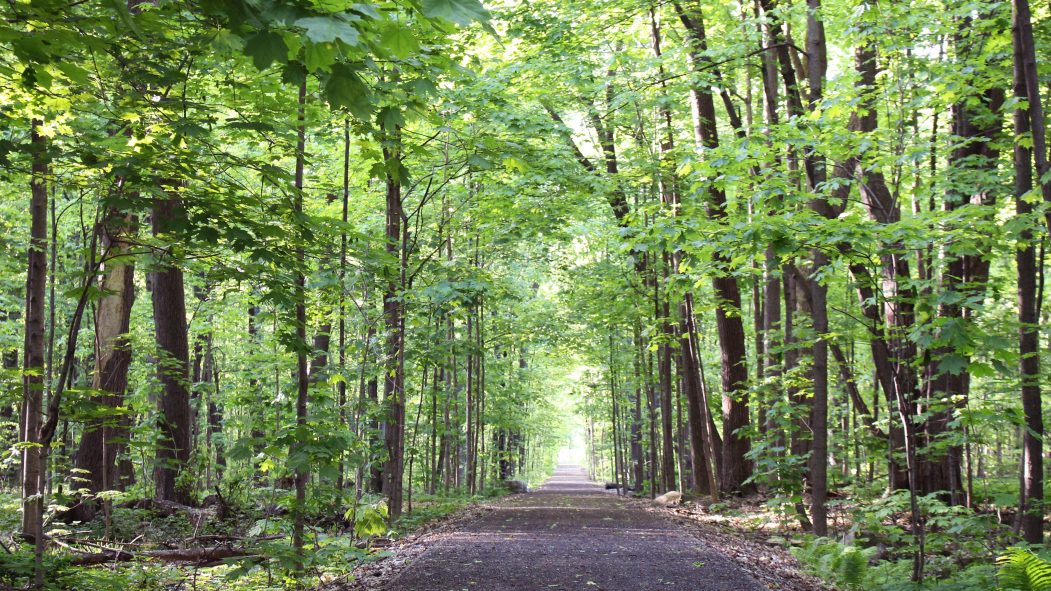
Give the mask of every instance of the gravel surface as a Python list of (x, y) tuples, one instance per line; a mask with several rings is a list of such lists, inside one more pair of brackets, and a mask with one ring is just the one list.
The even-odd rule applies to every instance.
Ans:
[(756, 591), (764, 589), (747, 571), (659, 512), (644, 511), (588, 480), (585, 472), (577, 466), (560, 466), (551, 479), (536, 492), (514, 496), (476, 512), (472, 517), (417, 540), (396, 560), (391, 558), (383, 571), (364, 574), (357, 587), (394, 591), (500, 591), (535, 590), (643, 591), (670, 590), (711, 591)]

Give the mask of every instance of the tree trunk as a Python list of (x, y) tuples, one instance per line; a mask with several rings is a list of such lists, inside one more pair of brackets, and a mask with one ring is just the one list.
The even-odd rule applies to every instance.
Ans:
[(711, 427), (710, 408), (708, 402), (707, 389), (699, 372), (700, 364), (693, 308), (692, 295), (687, 293), (681, 306), (681, 330), (682, 356), (684, 360), (684, 378), (692, 456), (692, 464), (694, 468), (694, 486), (698, 493), (708, 493), (714, 502), (718, 502), (720, 489), (718, 478), (720, 453), (716, 441), (717, 435)]
[[(829, 328), (827, 304), (828, 289), (816, 276), (807, 281), (812, 300), (812, 323), (816, 338), (812, 347), (812, 378), (813, 396), (809, 428), (813, 434), (809, 467), (811, 493), (811, 519), (815, 536), (826, 536), (828, 532), (826, 500), (828, 492), (827, 468), (828, 464), (828, 349), (827, 337)], [(807, 0), (807, 37), (809, 95), (808, 102), (810, 109), (816, 109), (822, 99), (827, 64), (824, 24), (819, 17), (820, 0)], [(804, 156), (804, 165), (811, 190), (821, 196), (826, 175), (824, 160), (808, 148)], [(837, 215), (824, 197), (817, 197), (811, 205), (812, 209), (827, 220)], [(815, 275), (821, 272), (831, 261), (821, 248), (814, 248), (812, 256)]]
[(43, 549), (43, 451), (41, 447), (41, 427), (43, 423), (43, 404), (45, 349), (45, 296), (47, 276), (48, 208), (48, 183), (47, 140), (38, 132), (43, 121), (33, 120), (31, 124), (31, 173), (29, 211), (30, 217), (30, 239), (27, 254), (24, 354), (23, 359), (22, 441), (27, 444), (22, 451), (22, 533), (36, 542), (36, 583), (39, 587), (43, 582), (43, 572), (40, 562)]
[(633, 346), (632, 351), (634, 378), (634, 390), (633, 409), (631, 429), (631, 456), (634, 487), (635, 491), (641, 491), (644, 479), (644, 457), (642, 441), (642, 403), (644, 388), (641, 373), (641, 363), (639, 351), (641, 340), (641, 329), (640, 322), (636, 321), (633, 328)]
[[(1021, 528), (1025, 541), (1032, 544), (1043, 544), (1043, 431), (1040, 378), (1037, 260), (1032, 231), (1027, 228), (1020, 233), (1016, 252), (1019, 335), (1019, 367), (1021, 379), (1021, 395), (1026, 428), (1023, 435), (1022, 453)], [(1014, 148), (1015, 195), (1017, 217), (1024, 220), (1032, 215), (1033, 206), (1024, 199), (1032, 189), (1032, 150), (1020, 141), (1015, 141)], [(1021, 42), (1018, 19), (1025, 14), (1016, 7), (1014, 14), (1013, 38), (1014, 44), (1014, 93), (1019, 100), (1025, 100), (1024, 46)], [(1024, 137), (1030, 132), (1029, 113), (1017, 107), (1014, 113), (1015, 137)]]
[[(132, 355), (128, 337), (131, 311), (134, 299), (134, 261), (129, 255), (130, 246), (126, 239), (135, 224), (135, 217), (110, 209), (101, 227), (100, 259), (104, 262), (104, 275), (99, 282), (103, 295), (96, 305), (95, 316), (94, 372), (92, 389), (99, 393), (93, 400), (106, 409), (114, 410), (122, 404), (128, 385), (128, 371)], [(89, 494), (120, 488), (116, 459), (122, 453), (129, 430), (129, 418), (117, 415), (96, 417), (86, 422), (74, 460), (80, 488), (86, 488)], [(85, 496), (71, 510), (71, 518), (84, 522), (91, 520), (96, 510), (95, 500)]]
[[(965, 408), (970, 384), (970, 374), (967, 368), (952, 371), (941, 369), (940, 364), (948, 355), (960, 355), (969, 365), (970, 355), (947, 342), (941, 342), (930, 353), (926, 374), (929, 378), (925, 390), (925, 413), (931, 414), (924, 426), (925, 435), (921, 457), (921, 494), (945, 491), (951, 504), (964, 503), (962, 478), (963, 446), (954, 442), (947, 446), (939, 440), (951, 435), (960, 436), (960, 428), (954, 426), (957, 411)], [(953, 105), (953, 133), (958, 146), (952, 152), (950, 160), (951, 170), (957, 173), (959, 180), (949, 185), (954, 188), (947, 192), (944, 199), (944, 211), (951, 212), (971, 204), (983, 207), (987, 217), (993, 214), (998, 183), (971, 179), (995, 178), (1000, 154), (995, 141), (1003, 129), (999, 115), (1004, 99), (1003, 89), (990, 87), (977, 96)], [(953, 245), (945, 244), (941, 258), (946, 261), (942, 275), (940, 292), (960, 294), (960, 299), (944, 298), (938, 309), (938, 317), (945, 326), (957, 326), (968, 323), (973, 315), (973, 305), (961, 305), (960, 301), (980, 301), (984, 298), (988, 276), (988, 263), (981, 254), (955, 254)], [(964, 46), (969, 40), (957, 39), (958, 53), (965, 56), (974, 54)], [(962, 19), (961, 33), (971, 26), (972, 18)], [(976, 252), (988, 252), (992, 245), (986, 244)], [(965, 192), (954, 189), (961, 186), (969, 189)]]
[[(343, 176), (340, 241), (339, 277), (338, 318), (338, 369), (340, 376), (337, 388), (337, 398), (340, 429), (347, 429), (347, 369), (346, 346), (346, 301), (347, 291), (346, 278), (348, 262), (348, 241), (347, 228), (349, 208), (350, 127), (349, 119), (344, 119), (343, 156)], [(337, 491), (337, 502), (341, 504), (345, 480), (345, 455), (340, 453), (336, 487)]]
[(405, 259), (403, 230), (402, 191), (400, 175), (401, 160), (399, 131), (395, 128), (383, 149), (384, 160), (389, 167), (398, 167), (398, 173), (388, 172), (386, 179), (386, 248), (389, 255), (398, 261), (396, 265), (385, 269), (385, 290), (383, 304), (384, 320), (386, 332), (386, 368), (384, 382), (384, 402), (388, 419), (385, 440), (388, 457), (383, 470), (383, 492), (387, 496), (390, 520), (395, 520), (400, 516), (402, 508), (405, 412), (404, 393), (404, 329), (403, 306), (400, 298), (405, 278)]
[[(1019, 46), (1018, 57), (1021, 61), (1021, 72), (1025, 82), (1029, 116), (1030, 133), (1032, 138), (1032, 151), (1036, 167), (1036, 177), (1044, 202), (1051, 205), (1051, 183), (1046, 180), (1051, 169), (1051, 164), (1048, 160), (1048, 149), (1046, 135), (1046, 124), (1037, 68), (1035, 44), (1031, 19), (1031, 13), (1028, 0), (1013, 0), (1014, 14), (1013, 28), (1016, 29), (1016, 42)], [(1045, 218), (1047, 227), (1051, 232), (1051, 208), (1047, 208)]]
[[(192, 490), (181, 476), (191, 456), (191, 427), (192, 414), (189, 403), (188, 376), (189, 357), (183, 272), (169, 252), (161, 251), (156, 269), (153, 274), (153, 310), (157, 345), (159, 354), (158, 371), (163, 390), (159, 402), (161, 414), (160, 421), (161, 432), (156, 453), (155, 482), (155, 495), (157, 499), (192, 504)], [(154, 237), (170, 240), (173, 227), (186, 217), (177, 187), (173, 184), (163, 188), (167, 195), (155, 201), (152, 215)]]
[[(304, 233), (300, 229), (296, 242), (295, 252), (297, 268), (294, 293), (295, 311), (295, 329), (297, 360), (296, 383), (297, 387), (296, 408), (296, 432), (289, 455), (299, 456), (294, 466), (295, 503), (294, 507), (292, 543), (296, 554), (296, 570), (303, 570), (303, 555), (306, 500), (306, 489), (309, 478), (310, 461), (309, 453), (302, 450), (310, 443), (299, 439), (305, 436), (308, 410), (309, 383), (306, 326), (306, 292)], [(303, 213), (305, 152), (305, 119), (306, 81), (299, 85), (297, 107), (297, 136), (294, 177), (293, 214), (299, 224)]]
[[(912, 364), (916, 357), (916, 346), (908, 337), (908, 332), (913, 326), (915, 294), (903, 245), (896, 243), (887, 243), (881, 256), (883, 277), (884, 309), (892, 355), (888, 356), (893, 364), (891, 380), (903, 432), (910, 500), (912, 533), (916, 540), (917, 549), (914, 555), (913, 581), (922, 582), (925, 557), (924, 541), (925, 533), (917, 498), (920, 485), (916, 435), (912, 417), (916, 414), (917, 385), (916, 374)], [(864, 153), (855, 159), (854, 175), (860, 187), (861, 198), (873, 219), (879, 224), (888, 225), (900, 221), (900, 206), (888, 188), (883, 173), (876, 167), (866, 167)], [(873, 102), (878, 68), (876, 47), (871, 41), (865, 41), (855, 51), (855, 64), (859, 77), (857, 85), (861, 95), (859, 110), (855, 114), (855, 130), (860, 133), (870, 133), (877, 129), (877, 110)]]
[[(673, 421), (672, 398), (673, 379), (672, 366), (672, 344), (675, 334), (670, 317), (671, 313), (667, 293), (663, 298), (657, 288), (658, 282), (654, 281), (654, 296), (658, 306), (656, 311), (660, 319), (663, 338), (658, 350), (661, 420), (661, 484), (664, 492), (675, 489), (675, 468), (673, 446)], [(663, 264), (666, 283), (668, 278), (668, 267), (672, 263), (665, 252)]]
[[(745, 492), (752, 487), (744, 483), (752, 473), (751, 461), (747, 457), (750, 450), (750, 442), (745, 432), (749, 424), (749, 405), (747, 386), (748, 371), (745, 336), (741, 314), (741, 300), (739, 286), (732, 272), (730, 256), (718, 252), (712, 256), (719, 270), (712, 280), (715, 297), (717, 302), (716, 322), (721, 352), (723, 398), (723, 437), (720, 482), (723, 492)], [(710, 87), (706, 85), (695, 85), (689, 90), (694, 119), (694, 137), (698, 148), (715, 149), (719, 146), (714, 102)], [(680, 5), (674, 4), (690, 40), (689, 60), (694, 71), (703, 69), (706, 58), (702, 57), (708, 48), (702, 16), (698, 10), (687, 14)], [(720, 221), (726, 218), (726, 194), (721, 188), (712, 186), (708, 192), (707, 212), (710, 219)]]

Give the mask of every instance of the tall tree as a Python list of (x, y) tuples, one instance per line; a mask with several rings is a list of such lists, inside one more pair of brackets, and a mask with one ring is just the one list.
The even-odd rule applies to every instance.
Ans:
[[(310, 471), (310, 455), (307, 451), (307, 426), (310, 379), (308, 371), (308, 347), (306, 334), (306, 263), (305, 242), (301, 225), (296, 239), (295, 254), (297, 266), (294, 291), (294, 318), (296, 353), (296, 386), (295, 423), (296, 427), (292, 452), (296, 452), (298, 457), (294, 469), (295, 502), (293, 522), (293, 547), (296, 552), (297, 570), (303, 570), (304, 533), (306, 514), (306, 492)], [(305, 114), (307, 95), (307, 82), (305, 78), (299, 85), (297, 97), (295, 158), (293, 185), (293, 215), (302, 225), (304, 194), (304, 176), (306, 153), (306, 127)]]
[[(135, 217), (111, 208), (100, 225), (100, 254), (104, 275), (98, 282), (103, 294), (95, 308), (95, 342), (94, 351), (95, 365), (91, 389), (100, 393), (96, 398), (101, 408), (96, 418), (85, 425), (73, 463), (89, 494), (120, 488), (118, 472), (118, 458), (125, 447), (125, 440), (129, 435), (129, 418), (115, 412), (123, 403), (128, 384), (128, 372), (132, 357), (129, 337), (131, 311), (134, 300), (134, 260), (131, 256), (130, 233), (134, 230)], [(88, 495), (72, 508), (72, 517), (85, 522), (91, 519), (96, 509), (96, 502)]]
[[(1033, 187), (1033, 149), (1021, 141), (1031, 130), (1030, 118), (1034, 116), (1033, 104), (1028, 109), (1017, 106), (1014, 112), (1014, 163), (1016, 215), (1023, 223), (1016, 248), (1017, 295), (1019, 330), (1018, 343), (1022, 406), (1025, 423), (1022, 438), (1022, 488), (1020, 495), (1021, 527), (1025, 541), (1034, 544), (1043, 544), (1044, 494), (1042, 393), (1040, 383), (1038, 273), (1036, 250), (1033, 233), (1030, 229), (1034, 208), (1028, 200)], [(1024, 38), (1027, 28), (1021, 19), (1029, 19), (1026, 0), (1016, 0), (1013, 13), (1012, 34), (1014, 53), (1014, 96), (1020, 100), (1028, 98), (1026, 75), (1027, 45)]]
[(47, 269), (46, 255), (48, 242), (47, 218), (48, 214), (48, 143), (40, 131), (44, 121), (33, 119), (30, 124), (30, 158), (31, 170), (29, 207), (30, 219), (30, 239), (27, 250), (27, 264), (25, 300), (25, 333), (23, 360), (22, 423), (20, 430), (23, 435), (22, 464), (22, 533), (35, 541), (37, 552), (36, 585), (41, 585), (43, 573), (39, 563), (43, 542), (44, 452), (42, 442), (45, 348), (44, 342)]
[(189, 402), (189, 352), (183, 272), (176, 257), (175, 229), (185, 220), (185, 211), (180, 194), (180, 183), (172, 180), (161, 181), (160, 189), (165, 195), (156, 198), (152, 212), (153, 235), (163, 243), (155, 248), (156, 265), (152, 275), (152, 297), (156, 344), (158, 349), (157, 369), (162, 389), (159, 399), (160, 415), (159, 420), (160, 436), (156, 453), (156, 464), (154, 472), (156, 499), (192, 504), (192, 487), (184, 471), (191, 457), (192, 413)]
[[(712, 278), (712, 285), (717, 303), (716, 323), (721, 353), (723, 397), (723, 430), (722, 459), (720, 469), (720, 487), (725, 491), (735, 492), (747, 489), (746, 481), (751, 476), (750, 443), (746, 430), (749, 425), (749, 396), (747, 388), (748, 370), (746, 355), (746, 342), (741, 312), (741, 296), (730, 258), (726, 253), (717, 252), (712, 256), (717, 269)], [(699, 82), (691, 85), (690, 98), (694, 119), (694, 137), (697, 147), (702, 150), (718, 149), (719, 145), (715, 106), (711, 87)], [(707, 59), (707, 40), (703, 17), (699, 8), (686, 12), (680, 4), (674, 3), (675, 8), (687, 33), (690, 64), (694, 71), (703, 71)], [(725, 191), (720, 186), (710, 186), (707, 191), (707, 214), (713, 222), (720, 223), (725, 219), (727, 203)]]
[(403, 226), (402, 181), (404, 168), (402, 164), (400, 130), (396, 127), (388, 130), (383, 140), (383, 155), (386, 171), (386, 216), (385, 237), (386, 249), (390, 260), (384, 271), (383, 318), (386, 332), (384, 386), (384, 405), (387, 422), (384, 434), (387, 457), (383, 470), (383, 492), (387, 496), (390, 519), (398, 519), (402, 509), (404, 450), (405, 409), (404, 390), (404, 316), (402, 293), (405, 283), (405, 230)]

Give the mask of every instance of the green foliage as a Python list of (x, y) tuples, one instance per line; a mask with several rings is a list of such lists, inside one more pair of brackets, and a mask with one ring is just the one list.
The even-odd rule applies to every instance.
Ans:
[(793, 555), (813, 573), (834, 582), (837, 586), (850, 590), (866, 589), (865, 584), (868, 573), (871, 550), (858, 548), (822, 538), (810, 538), (801, 546), (792, 548)]
[(381, 499), (373, 502), (360, 504), (356, 507), (350, 509), (345, 513), (345, 518), (355, 518), (354, 531), (357, 536), (362, 537), (380, 536), (388, 531), (387, 519), (388, 515), (388, 509), (385, 501)]
[(1014, 591), (1051, 591), (1051, 563), (1025, 548), (1014, 547), (1007, 549), (1006, 553), (997, 558), (999, 589)]
[(423, 0), (423, 12), (426, 16), (434, 18), (441, 18), (460, 25), (467, 25), (475, 21), (487, 23), (489, 19), (489, 13), (478, 0)]

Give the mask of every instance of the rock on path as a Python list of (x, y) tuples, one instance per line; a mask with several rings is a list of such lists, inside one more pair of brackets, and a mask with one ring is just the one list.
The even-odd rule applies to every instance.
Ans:
[(630, 507), (626, 501), (604, 491), (602, 486), (588, 480), (585, 471), (576, 466), (559, 466), (552, 478), (536, 492), (515, 496), (494, 506), (493, 510), (438, 539), (383, 587), (392, 591), (514, 591), (521, 590), (654, 591), (658, 590), (695, 591), (760, 591), (762, 587), (721, 553), (705, 545), (659, 515)]

